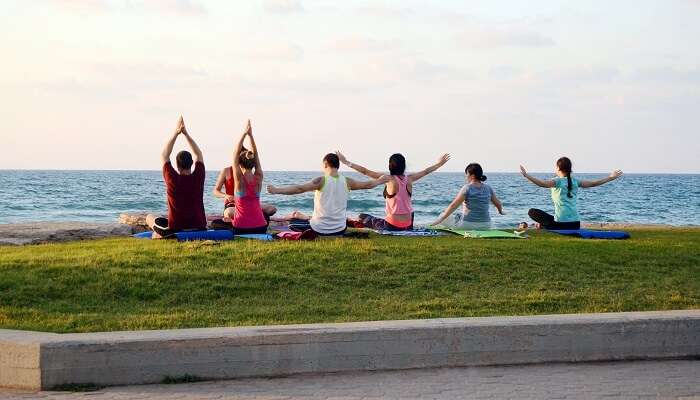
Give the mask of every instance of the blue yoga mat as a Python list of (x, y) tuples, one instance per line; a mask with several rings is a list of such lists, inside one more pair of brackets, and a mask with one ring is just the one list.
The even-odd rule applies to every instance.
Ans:
[(563, 235), (580, 237), (586, 239), (626, 239), (630, 238), (629, 233), (621, 231), (599, 231), (583, 229), (576, 230), (548, 230), (551, 232)]
[(275, 238), (272, 235), (268, 234), (239, 234), (241, 235), (236, 235), (236, 239), (242, 239), (240, 238), (247, 239), (258, 240), (267, 241), (271, 241)]
[[(222, 241), (227, 240), (234, 240), (234, 234), (228, 230), (208, 230), (206, 231), (198, 231), (178, 232), (174, 234), (178, 241), (208, 240)], [(152, 232), (148, 231), (133, 235), (133, 237), (144, 239), (151, 239), (152, 235)]]

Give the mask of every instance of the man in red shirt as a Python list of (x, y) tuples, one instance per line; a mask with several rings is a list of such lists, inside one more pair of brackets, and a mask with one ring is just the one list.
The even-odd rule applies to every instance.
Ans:
[[(172, 136), (163, 149), (161, 157), (163, 177), (167, 188), (168, 218), (161, 217), (149, 214), (146, 219), (147, 224), (155, 232), (154, 237), (166, 237), (183, 230), (206, 230), (207, 224), (203, 201), (203, 195), (205, 176), (205, 169), (202, 152), (187, 131), (182, 116), (178, 120), (176, 128)], [(170, 157), (176, 140), (180, 133), (184, 136), (194, 154), (194, 160), (191, 153), (187, 151), (181, 151), (176, 156), (177, 172), (171, 164)], [(194, 161), (194, 170), (191, 169)]]

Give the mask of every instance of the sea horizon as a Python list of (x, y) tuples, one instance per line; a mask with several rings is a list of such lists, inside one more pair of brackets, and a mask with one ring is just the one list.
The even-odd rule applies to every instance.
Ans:
[[(0, 223), (12, 223), (46, 221), (62, 221), (115, 222), (121, 213), (135, 213), (150, 212), (162, 214), (167, 212), (163, 179), (160, 170), (0, 170)], [(683, 226), (699, 225), (700, 174), (632, 173), (601, 187), (580, 190), (578, 205), (583, 222), (627, 223), (636, 224), (661, 224)], [(506, 215), (500, 215), (492, 209), (490, 214), (495, 228), (514, 228), (519, 222), (530, 221), (527, 212), (530, 207), (553, 212), (549, 190), (535, 186), (523, 178), (519, 172), (486, 172), (487, 182), (504, 204)], [(427, 176), (414, 184), (413, 197), (416, 225), (431, 223), (447, 206), (465, 183), (464, 173), (460, 171), (440, 171)], [(352, 192), (348, 203), (348, 216), (352, 217), (361, 212), (383, 217), (385, 204), (381, 186), (370, 190)], [(313, 193), (290, 196), (268, 194), (263, 187), (261, 201), (276, 205), (280, 216), (296, 210), (311, 214), (313, 206)], [(265, 172), (265, 184), (282, 185), (302, 183), (320, 175), (321, 171), (270, 171)], [(205, 211), (211, 215), (223, 213), (223, 200), (213, 196), (212, 192), (220, 169), (207, 169), (204, 193)], [(607, 175), (599, 173), (574, 173), (580, 179), (595, 179)], [(545, 178), (553, 176), (553, 172), (531, 172), (535, 176)], [(362, 178), (357, 172), (345, 169), (343, 173), (348, 176)]]

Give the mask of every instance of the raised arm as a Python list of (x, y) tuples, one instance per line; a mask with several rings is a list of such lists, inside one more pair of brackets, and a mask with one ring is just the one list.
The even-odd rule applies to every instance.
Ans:
[(375, 171), (370, 170), (360, 165), (350, 162), (340, 151), (336, 151), (336, 155), (337, 155), (341, 163), (362, 174), (371, 178), (375, 179), (379, 179), (383, 174)]
[(379, 185), (384, 184), (390, 180), (390, 176), (386, 175), (381, 175), (379, 178), (371, 180), (364, 181), (360, 181), (345, 177), (349, 190), (354, 190), (371, 189)]
[(238, 141), (233, 153), (233, 158), (232, 163), (234, 176), (236, 179), (236, 181), (240, 181), (241, 172), (240, 169), (240, 162), (239, 160), (240, 154), (243, 148), (243, 144), (246, 136), (251, 129), (250, 122), (249, 120), (244, 131), (241, 135), (239, 141)]
[(614, 180), (622, 176), (623, 172), (620, 170), (615, 170), (607, 177), (602, 179), (590, 181), (585, 180), (580, 182), (580, 186), (583, 188), (589, 188), (599, 186)]
[(200, 149), (196, 143), (189, 134), (181, 117), (182, 125), (181, 133), (184, 135), (192, 151), (194, 158), (194, 162), (203, 162), (203, 155)]
[(181, 133), (184, 126), (183, 119), (181, 115), (177, 123), (176, 127), (171, 137), (166, 144), (162, 151), (161, 156), (161, 164), (164, 164), (170, 161), (170, 157), (175, 143), (178, 135)]
[(250, 139), (252, 150), (255, 156), (255, 175), (259, 177), (259, 181), (262, 182), (263, 175), (263, 171), (261, 165), (260, 159), (260, 155), (254, 138), (252, 128), (249, 119), (248, 121), (248, 127), (247, 132)]
[(446, 209), (439, 215), (438, 219), (433, 222), (428, 226), (436, 226), (440, 224), (456, 210), (460, 205), (464, 203), (465, 197), (464, 199), (464, 194), (460, 191)]
[(438, 162), (428, 167), (421, 171), (408, 175), (408, 178), (413, 182), (418, 180), (435, 171), (444, 165), (450, 159), (450, 155), (446, 153), (441, 156)]
[(534, 184), (541, 187), (547, 188), (551, 188), (555, 186), (555, 182), (552, 180), (541, 180), (532, 176), (528, 174), (525, 168), (521, 165), (520, 168), (521, 173), (523, 176)]
[(318, 177), (304, 184), (296, 185), (290, 185), (278, 187), (271, 185), (267, 186), (268, 193), (273, 194), (291, 195), (303, 193), (321, 189), (321, 185), (323, 184), (324, 177)]

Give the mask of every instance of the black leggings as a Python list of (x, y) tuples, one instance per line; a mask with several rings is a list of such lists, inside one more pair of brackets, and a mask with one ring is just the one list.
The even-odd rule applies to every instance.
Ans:
[(365, 227), (377, 230), (402, 231), (413, 230), (413, 212), (412, 215), (411, 225), (404, 227), (398, 227), (393, 225), (384, 219), (375, 217), (371, 215), (362, 213), (359, 215), (359, 219)]
[(235, 235), (250, 234), (263, 234), (267, 232), (268, 226), (269, 225), (265, 225), (265, 226), (250, 228), (241, 228), (233, 227), (232, 230)]
[(580, 229), (580, 221), (568, 222), (556, 222), (554, 216), (544, 211), (537, 209), (532, 209), (528, 210), (528, 214), (531, 219), (539, 223), (544, 229), (553, 230), (576, 230)]

